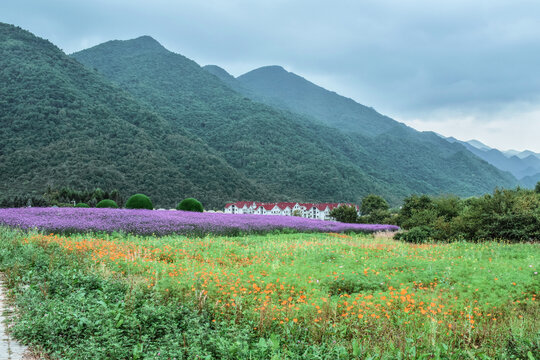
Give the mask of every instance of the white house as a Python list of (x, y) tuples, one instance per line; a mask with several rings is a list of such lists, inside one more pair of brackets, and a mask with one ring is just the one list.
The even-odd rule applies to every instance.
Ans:
[(297, 215), (308, 218), (327, 220), (331, 220), (330, 214), (331, 210), (342, 205), (355, 206), (359, 214), (359, 208), (357, 205), (345, 203), (300, 203), (290, 202), (268, 203), (264, 203), (249, 201), (239, 201), (234, 203), (227, 203), (224, 210), (224, 213), (235, 214), (249, 214), (272, 215), (292, 216)]

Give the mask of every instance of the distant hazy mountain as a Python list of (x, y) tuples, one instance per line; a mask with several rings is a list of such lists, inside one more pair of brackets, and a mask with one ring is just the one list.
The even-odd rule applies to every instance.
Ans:
[(269, 197), (270, 192), (257, 186), (241, 173), (233, 168), (214, 150), (196, 136), (182, 129), (174, 128), (163, 118), (139, 103), (129, 94), (111, 83), (102, 76), (69, 57), (51, 43), (17, 27), (0, 23), (0, 198), (26, 194), (43, 194), (47, 186), (68, 186), (78, 189), (92, 188), (119, 189), (125, 196), (139, 191), (148, 194), (157, 206), (175, 206), (180, 199), (189, 196), (198, 196), (206, 205), (220, 206), (228, 199)]
[(479, 157), (485, 160), (499, 169), (510, 172), (519, 180), (521, 185), (529, 187), (534, 186), (540, 179), (540, 158), (533, 152), (528, 150), (523, 152), (511, 151), (504, 152), (488, 146), (476, 140), (462, 141), (458, 140), (453, 137), (446, 138), (449, 142), (462, 144)]
[(528, 150), (522, 151), (510, 150), (506, 150), (508, 151), (503, 151), (504, 154), (509, 157), (512, 156), (516, 156), (522, 159), (525, 158), (526, 158), (532, 155), (533, 156), (540, 159), (540, 153), (536, 153), (532, 151)]
[(493, 149), (488, 146), (477, 140), (468, 140), (470, 141), (465, 141), (469, 144), (473, 146), (478, 149), (483, 150), (489, 150)]
[[(291, 108), (260, 104), (261, 96), (254, 94), (255, 85), (244, 91), (254, 74), (246, 75), (241, 83), (235, 83), (233, 77), (215, 67), (204, 70), (194, 62), (181, 55), (167, 51), (153, 39), (143, 37), (133, 40), (108, 42), (72, 55), (77, 60), (102, 74), (128, 91), (136, 98), (167, 119), (172, 126), (188, 130), (200, 137), (227, 160), (229, 164), (257, 183), (286, 199), (330, 201), (359, 201), (361, 197), (371, 192), (380, 193), (395, 204), (405, 195), (412, 193), (452, 193), (467, 195), (489, 192), (496, 186), (513, 186), (515, 179), (474, 156), (461, 145), (449, 143), (432, 134), (422, 134), (353, 101), (313, 85), (305, 80), (278, 69), (269, 69), (279, 77), (291, 75), (302, 91), (307, 85), (313, 94), (320, 94), (322, 103), (329, 96), (328, 104), (334, 104), (351, 117), (350, 121), (344, 121), (345, 115), (335, 121), (348, 125), (346, 129), (339, 129), (334, 121), (322, 116), (318, 120), (304, 112), (294, 114)], [(333, 114), (325, 107), (319, 107), (319, 114)], [(302, 95), (310, 105), (318, 101)]]
[[(524, 159), (530, 157), (528, 156), (532, 156), (540, 159), (540, 153), (536, 153), (532, 151), (528, 150), (523, 151), (511, 150), (505, 150), (507, 151), (498, 150), (508, 158), (515, 156), (521, 159)], [(493, 148), (488, 146), (477, 140), (470, 140), (465, 142), (473, 146), (478, 149), (487, 151), (490, 150), (495, 149)], [(450, 139), (456, 140), (458, 139), (452, 138), (447, 138)]]
[(520, 180), (520, 185), (530, 188), (534, 188), (537, 183), (540, 182), (540, 172), (535, 174), (527, 176), (521, 179)]

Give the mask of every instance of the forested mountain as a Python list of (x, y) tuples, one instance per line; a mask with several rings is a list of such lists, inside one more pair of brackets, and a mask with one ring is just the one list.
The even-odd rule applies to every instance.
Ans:
[[(415, 173), (412, 178), (405, 179), (410, 187), (428, 193), (437, 193), (441, 191), (436, 188), (444, 187), (454, 193), (466, 194), (471, 192), (475, 186), (480, 186), (482, 175), (477, 171), (494, 174), (498, 172), (484, 164), (479, 164), (479, 159), (459, 146), (450, 145), (430, 132), (419, 132), (386, 116), (380, 114), (373, 109), (320, 87), (293, 73), (288, 72), (279, 66), (268, 66), (257, 69), (235, 78), (225, 70), (215, 65), (206, 65), (205, 69), (224, 81), (230, 87), (250, 98), (283, 109), (287, 109), (319, 121), (349, 134), (349, 136), (364, 144), (373, 158), (377, 158), (381, 167), (393, 167), (401, 174)], [(516, 179), (499, 171), (495, 177), (505, 179), (500, 183), (516, 184)], [(460, 182), (461, 190), (455, 186), (456, 180)], [(462, 143), (468, 149), (473, 147), (466, 143)], [(397, 158), (401, 159), (399, 163), (391, 162)], [(488, 160), (479, 155), (482, 160)], [(474, 174), (466, 173), (472, 170)], [(510, 169), (503, 168), (503, 172)]]
[(527, 157), (531, 155), (539, 159), (540, 159), (540, 153), (536, 153), (532, 151), (528, 150), (522, 151), (510, 150), (506, 150), (508, 151), (502, 151), (507, 157), (516, 156), (522, 159)]
[(248, 91), (247, 96), (252, 94), (253, 98), (265, 103), (297, 113), (310, 116), (323, 123), (341, 130), (359, 133), (370, 136), (379, 135), (401, 125), (401, 124), (377, 112), (373, 109), (360, 104), (349, 98), (344, 97), (320, 87), (297, 75), (287, 71), (280, 66), (267, 66), (256, 69), (238, 77), (238, 83)]
[(540, 159), (535, 156), (533, 152), (529, 152), (528, 156), (518, 157), (517, 154), (513, 155), (506, 154), (500, 150), (484, 145), (480, 146), (480, 142), (474, 140), (470, 141), (461, 141), (452, 137), (448, 137), (446, 140), (453, 143), (459, 143), (465, 146), (470, 151), (491, 164), (500, 169), (512, 173), (518, 180), (528, 176), (532, 176), (540, 172)]
[(178, 129), (187, 129), (199, 136), (223, 156), (234, 167), (278, 196), (275, 200), (312, 201), (359, 201), (362, 196), (372, 192), (388, 194), (395, 203), (410, 190), (405, 187), (380, 180), (353, 163), (347, 155), (362, 156), (362, 148), (356, 146), (349, 138), (340, 137), (339, 131), (313, 124), (299, 116), (252, 101), (232, 90), (221, 81), (184, 56), (170, 52), (150, 37), (144, 36), (130, 41), (111, 41), (72, 55), (77, 60), (114, 81), (154, 111), (168, 119), (170, 124)]
[[(491, 191), (495, 186), (513, 186), (515, 179), (474, 156), (461, 145), (451, 144), (432, 133), (420, 133), (378, 113), (371, 109), (336, 97), (338, 105), (343, 101), (352, 108), (364, 111), (370, 117), (363, 120), (365, 125), (352, 124), (349, 130), (336, 128), (336, 124), (315, 118), (308, 113), (295, 114), (289, 106), (278, 110), (276, 104), (260, 104), (262, 100), (245, 89), (245, 84), (215, 67), (209, 67), (207, 72), (194, 62), (181, 55), (169, 52), (149, 36), (126, 41), (111, 41), (74, 54), (74, 58), (112, 80), (162, 116), (179, 129), (185, 128), (199, 136), (217, 151), (234, 167), (250, 178), (286, 199), (306, 201), (357, 201), (369, 192), (380, 193), (395, 205), (405, 194), (416, 193), (472, 195)], [(361, 130), (370, 127), (368, 132)]]
[(111, 83), (93, 70), (89, 70), (50, 43), (14, 26), (0, 23), (0, 198), (23, 194), (43, 194), (48, 184), (54, 187), (67, 186), (77, 189), (92, 188), (119, 189), (125, 196), (139, 191), (148, 194), (157, 206), (172, 206), (186, 196), (197, 196), (208, 206), (221, 206), (224, 201), (231, 199), (256, 198), (271, 198), (270, 190), (263, 190), (233, 168), (200, 139), (180, 128), (174, 128), (162, 117), (147, 109), (126, 92)]
[(520, 185), (533, 188), (540, 179), (540, 159), (539, 155), (531, 151), (516, 152), (505, 152), (488, 146), (476, 140), (461, 141), (453, 137), (443, 137), (448, 141), (452, 143), (459, 143), (463, 145), (470, 151), (479, 157), (501, 170), (511, 172), (519, 181)]

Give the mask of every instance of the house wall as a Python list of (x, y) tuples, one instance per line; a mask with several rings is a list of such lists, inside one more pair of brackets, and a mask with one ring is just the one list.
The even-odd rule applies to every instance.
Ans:
[(297, 209), (303, 217), (324, 220), (333, 220), (330, 216), (330, 208), (328, 205), (324, 210), (320, 210), (318, 207), (311, 207), (307, 208), (297, 203), (293, 207), (288, 206), (283, 210), (279, 206), (275, 205), (272, 209), (268, 210), (262, 206), (257, 206), (254, 202), (250, 205), (245, 204), (240, 208), (234, 204), (225, 207), (224, 213), (235, 214), (250, 214), (273, 215), (292, 216)]

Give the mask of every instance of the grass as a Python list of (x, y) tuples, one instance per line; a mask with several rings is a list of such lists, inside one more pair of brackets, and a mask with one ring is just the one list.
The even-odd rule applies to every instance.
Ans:
[(106, 358), (226, 358), (276, 359), (287, 358), (309, 359), (420, 358), (538, 359), (540, 350), (539, 266), (540, 244), (464, 243), (412, 245), (394, 241), (387, 236), (330, 234), (285, 234), (261, 236), (188, 238), (179, 236), (147, 237), (115, 234), (93, 237), (86, 235), (57, 236), (22, 232), (1, 228), (0, 262), (13, 288), (20, 311), (20, 319), (14, 333), (27, 342), (40, 345), (54, 355), (69, 358), (101, 357)]

